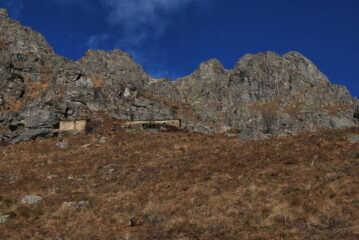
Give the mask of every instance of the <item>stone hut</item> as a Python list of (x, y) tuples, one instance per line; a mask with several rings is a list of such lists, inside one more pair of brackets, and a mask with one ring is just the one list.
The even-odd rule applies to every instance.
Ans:
[(59, 127), (59, 135), (67, 135), (82, 134), (86, 132), (86, 130), (87, 120), (75, 120), (73, 121), (61, 121)]

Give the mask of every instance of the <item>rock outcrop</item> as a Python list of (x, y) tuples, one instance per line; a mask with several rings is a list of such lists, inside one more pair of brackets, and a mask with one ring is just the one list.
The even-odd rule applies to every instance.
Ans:
[(154, 79), (147, 75), (141, 66), (134, 62), (130, 55), (119, 50), (110, 52), (89, 50), (82, 59), (76, 62), (71, 61), (63, 57), (56, 55), (44, 38), (38, 33), (9, 18), (5, 10), (0, 10), (0, 141), (16, 142), (35, 138), (39, 136), (51, 136), (55, 134), (55, 126), (62, 120), (101, 119), (101, 113), (122, 121), (135, 120), (162, 120), (178, 118), (182, 120), (183, 126), (189, 130), (207, 132), (230, 132), (240, 135), (240, 139), (259, 138), (291, 133), (301, 130), (314, 130), (320, 128), (336, 128), (351, 127), (358, 123), (359, 113), (359, 101), (350, 95), (345, 87), (331, 84), (325, 75), (309, 60), (297, 52), (291, 52), (281, 56), (272, 52), (245, 55), (231, 70), (226, 70), (216, 58), (202, 63), (194, 73), (175, 82), (165, 79)]
[(145, 99), (141, 94), (141, 87), (151, 79), (146, 75), (141, 67), (133, 61), (129, 55), (118, 50), (112, 52), (90, 51), (78, 62), (73, 62), (63, 57), (57, 56), (42, 36), (8, 17), (5, 10), (1, 10), (0, 16), (0, 124), (3, 128), (0, 140), (15, 142), (31, 139), (41, 136), (50, 136), (54, 134), (54, 128), (61, 120), (71, 120), (99, 118), (100, 111), (121, 120), (148, 120), (153, 118), (162, 119), (173, 119), (173, 108), (160, 101)]
[(247, 135), (259, 136), (284, 134), (301, 130), (314, 130), (320, 128), (338, 128), (354, 126), (358, 121), (356, 114), (359, 103), (357, 99), (351, 96), (345, 87), (338, 85), (331, 84), (327, 78), (313, 63), (298, 52), (290, 52), (282, 56), (272, 52), (266, 52), (255, 55), (248, 54), (238, 61), (234, 68), (230, 70), (224, 69), (223, 65), (217, 60), (213, 59), (201, 64), (194, 73), (175, 82), (162, 82), (152, 85), (148, 90), (154, 95), (170, 99), (174, 98), (193, 107), (205, 122), (213, 122), (217, 127), (216, 131), (233, 131)]

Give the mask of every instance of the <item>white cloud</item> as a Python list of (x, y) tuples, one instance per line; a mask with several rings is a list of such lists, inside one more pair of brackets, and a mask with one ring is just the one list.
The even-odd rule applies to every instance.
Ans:
[(122, 24), (130, 28), (135, 28), (143, 25), (157, 23), (161, 20), (159, 16), (161, 12), (167, 14), (184, 6), (194, 0), (101, 0), (102, 4), (110, 9), (109, 21), (113, 23)]
[(170, 20), (170, 16), (175, 13), (181, 11), (184, 7), (193, 2), (205, 2), (208, 0), (100, 0), (101, 4), (109, 11), (107, 19), (110, 24), (122, 26), (123, 34), (120, 45), (125, 47), (130, 46), (134, 46), (139, 44), (150, 37), (155, 38), (161, 35), (165, 30)]
[(104, 41), (108, 40), (110, 36), (106, 34), (97, 34), (99, 35), (94, 35), (88, 38), (88, 40), (86, 42), (86, 46), (91, 49), (99, 49), (101, 45)]
[(94, 49), (104, 49), (104, 45), (108, 49), (119, 48), (129, 53), (155, 77), (159, 77), (164, 75), (170, 77), (176, 77), (178, 73), (162, 70), (166, 64), (167, 55), (165, 50), (160, 47), (158, 40), (165, 32), (173, 20), (181, 14), (186, 12), (190, 7), (203, 8), (206, 10), (212, 0), (50, 0), (58, 4), (65, 4), (96, 9), (93, 11), (98, 11), (105, 10), (106, 21), (111, 25), (105, 28), (102, 32), (89, 37), (85, 43), (86, 47)]

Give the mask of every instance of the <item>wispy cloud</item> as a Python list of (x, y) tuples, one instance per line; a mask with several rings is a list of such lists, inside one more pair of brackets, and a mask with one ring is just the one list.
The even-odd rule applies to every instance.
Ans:
[(88, 40), (86, 42), (86, 46), (91, 49), (99, 49), (104, 41), (108, 40), (110, 36), (107, 34), (97, 34), (99, 35), (94, 35), (88, 38)]
[(7, 9), (11, 17), (15, 18), (16, 19), (20, 17), (22, 9), (23, 9), (24, 5), (24, 4), (23, 0), (4, 0), (5, 4), (5, 6)]
[(109, 26), (101, 32), (90, 36), (85, 43), (86, 47), (94, 49), (108, 49), (119, 48), (131, 54), (135, 60), (145, 67), (149, 71), (152, 76), (158, 77), (163, 76), (174, 77), (179, 74), (165, 70), (167, 61), (167, 57), (166, 50), (161, 48), (159, 44), (160, 37), (163, 36), (170, 25), (178, 16), (187, 14), (190, 7), (197, 8), (203, 8), (206, 10), (212, 0), (50, 0), (57, 4), (75, 5), (81, 8), (85, 6), (105, 11), (104, 13), (96, 16), (105, 16)]
[(134, 46), (140, 44), (149, 38), (157, 38), (163, 34), (170, 21), (171, 15), (182, 10), (191, 3), (196, 2), (207, 2), (207, 0), (100, 0), (101, 4), (108, 10), (108, 14), (107, 19), (109, 23), (120, 26), (122, 28), (123, 32), (121, 39), (121, 45), (126, 46)]
[(166, 31), (169, 26), (174, 20), (174, 16), (185, 13), (193, 3), (193, 7), (207, 8), (211, 0), (100, 0), (101, 5), (107, 10), (107, 21), (114, 27), (118, 27), (117, 36), (111, 35), (111, 38), (114, 43), (114, 47), (119, 48), (131, 54), (137, 62), (144, 66), (151, 76), (156, 77), (169, 77), (174, 78), (178, 76), (178, 73), (167, 71), (165, 66), (167, 61), (167, 56), (166, 51), (159, 46), (157, 41)]

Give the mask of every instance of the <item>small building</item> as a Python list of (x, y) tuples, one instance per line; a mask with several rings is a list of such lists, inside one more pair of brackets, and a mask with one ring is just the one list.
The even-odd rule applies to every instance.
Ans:
[(127, 121), (122, 124), (122, 126), (127, 127), (139, 127), (144, 128), (152, 125), (155, 126), (160, 126), (171, 127), (180, 128), (181, 126), (181, 121), (179, 120), (148, 120), (146, 121)]
[(59, 134), (65, 135), (82, 134), (86, 132), (86, 130), (87, 120), (75, 120), (73, 121), (61, 121), (59, 127)]

